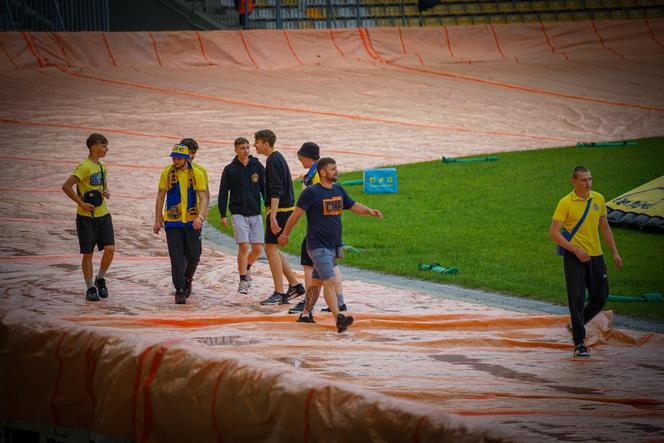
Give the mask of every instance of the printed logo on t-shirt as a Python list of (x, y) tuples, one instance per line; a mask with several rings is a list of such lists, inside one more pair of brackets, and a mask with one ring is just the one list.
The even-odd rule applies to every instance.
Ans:
[(593, 209), (596, 211), (599, 211), (599, 207), (598, 204), (594, 203), (593, 205)]
[(343, 208), (343, 202), (341, 196), (336, 196), (329, 199), (323, 199), (323, 215), (341, 215)]
[(102, 176), (101, 172), (97, 172), (99, 173), (91, 174), (90, 177), (90, 185), (95, 186), (104, 184), (102, 182)]
[(252, 174), (251, 179), (253, 183), (257, 183), (259, 180), (259, 175), (257, 173), (253, 173), (255, 174)]

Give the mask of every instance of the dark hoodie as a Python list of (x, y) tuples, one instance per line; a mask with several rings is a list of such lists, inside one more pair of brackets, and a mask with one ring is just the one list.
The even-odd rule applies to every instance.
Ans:
[(226, 217), (226, 210), (228, 199), (228, 194), (230, 191), (230, 204), (227, 206), (231, 214), (238, 214), (246, 216), (253, 216), (261, 214), (261, 198), (264, 194), (263, 184), (264, 182), (264, 168), (257, 158), (250, 156), (246, 167), (241, 163), (236, 156), (224, 169), (222, 174), (218, 198), (218, 208), (222, 218)]

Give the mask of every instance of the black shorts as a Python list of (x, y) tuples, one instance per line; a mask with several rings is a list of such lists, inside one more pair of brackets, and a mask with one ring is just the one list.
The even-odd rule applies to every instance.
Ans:
[(93, 253), (95, 244), (101, 252), (105, 246), (114, 245), (114, 232), (111, 215), (107, 214), (103, 216), (94, 218), (83, 216), (77, 213), (76, 223), (76, 227), (80, 248), (80, 253), (84, 254)]
[(303, 266), (309, 266), (313, 267), (313, 262), (307, 251), (306, 246), (306, 238), (302, 240), (301, 251), (300, 264)]
[(270, 214), (266, 215), (265, 226), (265, 235), (264, 240), (266, 244), (278, 244), (277, 238), (283, 230), (289, 217), (293, 211), (289, 211), (285, 212), (277, 212), (277, 221), (281, 229), (276, 235), (272, 233), (270, 221)]

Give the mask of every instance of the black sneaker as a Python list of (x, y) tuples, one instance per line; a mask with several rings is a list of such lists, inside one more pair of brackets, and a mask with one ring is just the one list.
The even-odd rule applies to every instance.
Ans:
[[(338, 307), (339, 311), (347, 311), (347, 307), (345, 303)], [(329, 307), (328, 307), (321, 309), (321, 312), (331, 312), (331, 311)]]
[(574, 348), (573, 355), (575, 357), (590, 357), (590, 350), (582, 343), (580, 343)]
[(178, 304), (185, 304), (187, 296), (186, 297), (186, 292), (185, 288), (180, 288), (182, 289), (177, 289), (175, 295), (175, 303)]
[(288, 304), (288, 298), (286, 294), (282, 294), (275, 291), (271, 296), (264, 300), (259, 303), (262, 305), (269, 305), (284, 304)]
[(336, 325), (337, 327), (338, 333), (342, 333), (352, 324), (354, 320), (352, 316), (345, 316), (342, 314), (338, 314), (336, 321)]
[(289, 299), (304, 295), (307, 292), (301, 283), (298, 283), (294, 286), (289, 285), (286, 295), (288, 300)]
[(313, 316), (312, 314), (306, 315), (300, 314), (299, 318), (295, 321), (297, 322), (306, 323), (316, 323), (314, 320)]
[(97, 292), (97, 288), (95, 287), (91, 287), (87, 289), (85, 300), (86, 298), (86, 301), (100, 301), (101, 299), (98, 294)]
[(98, 294), (100, 298), (104, 299), (108, 297), (108, 292), (107, 288), (105, 284), (105, 279), (101, 278), (96, 278), (94, 282), (95, 287), (97, 288)]
[(184, 290), (186, 298), (189, 298), (192, 292), (193, 278), (185, 278), (185, 286)]
[(294, 307), (289, 309), (288, 312), (289, 314), (293, 314), (302, 313), (304, 308), (305, 302), (306, 301), (301, 301)]

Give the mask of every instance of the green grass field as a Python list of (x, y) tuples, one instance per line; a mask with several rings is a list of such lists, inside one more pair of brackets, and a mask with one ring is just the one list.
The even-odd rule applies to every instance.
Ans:
[[(345, 243), (359, 249), (359, 253), (348, 252), (342, 264), (393, 274), (516, 295), (567, 305), (561, 258), (554, 253), (554, 245), (547, 236), (552, 214), (559, 199), (571, 191), (570, 177), (573, 166), (584, 165), (593, 173), (593, 189), (604, 195), (607, 201), (633, 188), (664, 174), (664, 138), (639, 140), (639, 146), (615, 148), (562, 148), (498, 154), (499, 161), (461, 164), (445, 164), (439, 161), (398, 166), (399, 194), (365, 195), (361, 186), (346, 186), (347, 191), (357, 201), (381, 210), (386, 218), (382, 221), (346, 212), (343, 217)], [(636, 295), (646, 292), (664, 292), (664, 235), (613, 227), (613, 232), (625, 266), (620, 270), (615, 269), (608, 247), (603, 245), (608, 268), (611, 295)], [(664, 302), (642, 303), (609, 302), (607, 309), (637, 317), (664, 320)], [(461, 271), (456, 276), (418, 270), (418, 262), (456, 266)], [(301, 220), (290, 238), (289, 253), (298, 254), (306, 223)], [(360, 171), (341, 174), (340, 181), (363, 178)], [(210, 212), (210, 222), (219, 228), (219, 215), (215, 206)]]

